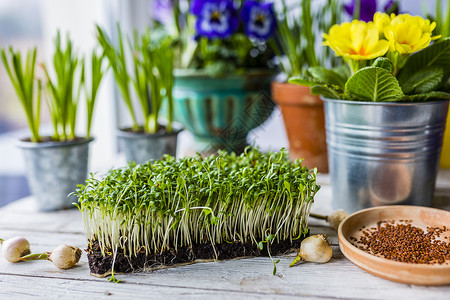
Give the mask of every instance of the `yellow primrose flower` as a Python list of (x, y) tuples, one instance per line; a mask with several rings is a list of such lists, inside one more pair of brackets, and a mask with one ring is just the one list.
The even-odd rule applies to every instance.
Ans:
[(380, 12), (376, 12), (374, 15), (373, 20), (378, 30), (380, 37), (383, 37), (385, 28), (389, 26), (391, 23), (391, 19), (389, 15), (385, 13)]
[(375, 24), (372, 22), (367, 23), (363, 21), (353, 20), (351, 23), (345, 22), (340, 25), (335, 24), (330, 29), (329, 34), (322, 34), (325, 40), (323, 44), (328, 46), (335, 52), (337, 56), (342, 56), (356, 61), (373, 59), (385, 55), (389, 48), (389, 43), (385, 40), (380, 40), (378, 30)]
[(389, 43), (391, 51), (396, 51), (401, 54), (408, 54), (416, 52), (425, 48), (429, 45), (431, 41), (441, 37), (437, 36), (432, 37), (431, 35), (436, 26), (435, 22), (431, 23), (429, 19), (424, 19), (419, 16), (412, 16), (408, 14), (401, 14), (396, 16), (392, 13), (391, 18), (391, 25), (384, 28), (384, 34)]

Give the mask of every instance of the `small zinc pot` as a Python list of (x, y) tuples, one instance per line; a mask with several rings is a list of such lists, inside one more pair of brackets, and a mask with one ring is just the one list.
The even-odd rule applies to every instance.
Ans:
[(240, 75), (232, 75), (224, 77), (211, 77), (202, 72), (193, 70), (178, 70), (175, 74), (175, 83), (173, 92), (177, 119), (194, 135), (196, 150), (202, 152), (213, 151), (219, 149), (225, 149), (229, 151), (241, 152), (247, 145), (247, 136), (250, 131), (265, 122), (271, 114), (274, 108), (274, 104), (270, 98), (270, 83), (275, 74), (268, 71), (250, 71)]
[(84, 184), (88, 174), (88, 167), (89, 145), (93, 140), (92, 138), (80, 138), (72, 141), (35, 143), (24, 140), (21, 140), (18, 145), (22, 150), (24, 156), (28, 182), (39, 211), (54, 211), (76, 207), (72, 204), (78, 201), (75, 195), (68, 195), (74, 192), (79, 184)]
[(349, 212), (354, 212), (368, 207), (384, 205), (408, 205), (431, 206), (433, 197), (448, 107), (448, 101), (442, 101), (415, 103), (375, 102), (347, 101), (324, 98), (330, 174), (334, 209), (341, 208)]
[(324, 105), (319, 96), (311, 95), (309, 87), (292, 84), (272, 81), (272, 98), (279, 106), (281, 110), (289, 142), (289, 153), (291, 160), (299, 159), (303, 159), (303, 163), (309, 168), (317, 167), (319, 172), (324, 173), (328, 173), (328, 161), (326, 139), (325, 122)]
[(133, 161), (139, 164), (141, 164), (149, 160), (156, 160), (161, 158), (165, 153), (175, 157), (176, 156), (177, 142), (178, 134), (183, 130), (181, 125), (176, 124), (172, 124), (173, 130), (170, 132), (165, 132), (150, 134), (139, 132), (135, 132), (124, 129), (117, 131), (117, 135), (121, 149), (123, 150), (127, 161)]

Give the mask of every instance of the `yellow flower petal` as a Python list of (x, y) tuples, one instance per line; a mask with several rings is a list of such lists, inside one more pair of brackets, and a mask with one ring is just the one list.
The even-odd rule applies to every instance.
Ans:
[(391, 15), (391, 24), (384, 29), (384, 34), (386, 38), (390, 43), (390, 51), (397, 51), (402, 54), (409, 54), (426, 48), (435, 37), (431, 37), (432, 32), (436, 26), (435, 22), (431, 23), (428, 19), (424, 19), (419, 16), (412, 16), (408, 14), (400, 14), (399, 16)]
[(382, 56), (388, 51), (389, 45), (387, 41), (379, 39), (379, 32), (377, 26), (372, 22), (367, 23), (362, 21), (354, 20), (351, 23), (345, 22), (340, 25), (333, 25), (330, 29), (329, 33), (323, 35), (325, 40), (323, 44), (328, 46), (335, 52), (337, 56), (342, 56), (356, 60), (367, 60)]

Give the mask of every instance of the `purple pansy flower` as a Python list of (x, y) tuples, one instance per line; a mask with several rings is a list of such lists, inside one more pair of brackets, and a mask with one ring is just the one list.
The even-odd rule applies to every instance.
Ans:
[(273, 9), (273, 3), (267, 3), (255, 1), (246, 1), (243, 6), (242, 11), (242, 18), (245, 25), (245, 29), (247, 36), (265, 40), (272, 34), (275, 29), (276, 25), (275, 17)]
[[(373, 16), (377, 10), (377, 1), (375, 0), (360, 0), (360, 14), (359, 19), (363, 21), (368, 22), (373, 20)], [(350, 4), (344, 5), (345, 10), (349, 15), (353, 16), (357, 0), (352, 0)]]
[(191, 5), (191, 12), (197, 16), (196, 27), (197, 35), (201, 36), (205, 36), (209, 38), (219, 38), (221, 39), (226, 38), (235, 32), (238, 26), (237, 12), (231, 0), (194, 0)]
[(172, 11), (173, 9), (171, 0), (158, 0), (151, 2), (150, 11), (150, 12), (155, 20), (156, 20), (162, 24), (166, 25), (167, 24), (173, 23), (173, 13)]

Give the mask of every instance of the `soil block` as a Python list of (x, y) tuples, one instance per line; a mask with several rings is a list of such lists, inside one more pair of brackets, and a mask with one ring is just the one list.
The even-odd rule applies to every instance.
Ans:
[[(214, 245), (214, 249), (211, 244), (195, 244), (191, 246), (178, 247), (177, 251), (173, 248), (158, 253), (146, 255), (145, 251), (127, 258), (119, 248), (114, 265), (114, 273), (126, 273), (146, 271), (188, 264), (202, 261), (225, 260), (240, 258), (246, 258), (262, 256), (269, 256), (266, 243), (264, 243), (264, 248), (261, 250), (258, 245), (251, 242), (243, 243), (239, 241), (219, 244)], [(110, 275), (114, 258), (112, 254), (107, 255), (106, 257), (102, 255), (99, 245), (97, 241), (90, 241), (87, 251), (87, 255), (91, 274), (98, 277), (104, 277)], [(299, 249), (301, 241), (307, 236), (303, 236), (299, 239), (291, 241), (288, 239), (277, 243), (276, 241), (272, 242), (270, 246), (270, 254), (273, 256), (291, 252), (294, 248)]]

